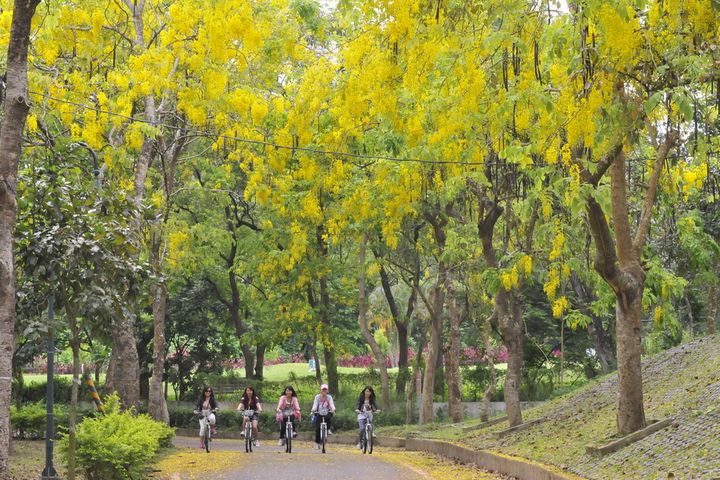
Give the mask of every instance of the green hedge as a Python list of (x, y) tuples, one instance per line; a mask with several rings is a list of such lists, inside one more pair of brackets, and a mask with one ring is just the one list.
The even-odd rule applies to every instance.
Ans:
[[(170, 446), (170, 441), (174, 434), (173, 429), (162, 423), (154, 421), (148, 416), (143, 414), (137, 415), (130, 411), (120, 411), (117, 396), (109, 396), (105, 402), (105, 414), (90, 418), (85, 418), (77, 427), (77, 439), (76, 462), (87, 480), (138, 480), (148, 478), (148, 470), (160, 448)], [(68, 446), (68, 436), (63, 436), (59, 443), (59, 449), (67, 464)]]
[[(23, 386), (20, 399), (23, 404), (30, 403), (44, 402), (46, 398), (47, 382), (43, 381), (41, 382), (35, 382)], [(54, 389), (54, 399), (55, 403), (70, 403), (72, 381), (66, 377), (54, 377), (53, 387)], [(12, 391), (18, 393), (17, 385)]]
[[(24, 439), (35, 439), (44, 438), (46, 430), (46, 405), (42, 402), (25, 405), (19, 410), (14, 406), (11, 407), (10, 415), (11, 419), (11, 430), (15, 438)], [(63, 432), (67, 431), (68, 424), (69, 408), (67, 405), (61, 405), (55, 404), (53, 409), (56, 432)], [(94, 415), (94, 409), (78, 409), (78, 423), (85, 417)]]

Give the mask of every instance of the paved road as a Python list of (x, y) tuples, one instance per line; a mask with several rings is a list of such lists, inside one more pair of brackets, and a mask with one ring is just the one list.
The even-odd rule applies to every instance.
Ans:
[[(312, 448), (314, 444), (305, 442), (294, 442), (292, 454), (284, 453), (284, 447), (277, 446), (277, 440), (273, 441), (266, 440), (250, 454), (247, 454), (248, 462), (242, 468), (222, 474), (213, 475), (213, 480), (234, 480), (238, 479), (251, 480), (260, 479), (277, 480), (287, 478), (294, 480), (343, 480), (356, 479), (379, 480), (428, 480), (429, 476), (409, 468), (383, 461), (381, 448), (372, 455), (364, 455), (361, 451), (338, 445), (328, 445), (328, 454), (323, 454)], [(212, 445), (214, 450), (237, 451), (244, 451), (244, 442), (235, 440), (214, 439)], [(175, 437), (173, 443), (179, 447), (197, 448), (197, 438)]]

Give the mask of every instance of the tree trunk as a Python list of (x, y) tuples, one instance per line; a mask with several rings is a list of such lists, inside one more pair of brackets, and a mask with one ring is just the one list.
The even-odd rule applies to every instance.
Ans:
[(512, 427), (523, 423), (519, 392), (522, 377), (523, 357), (523, 340), (524, 334), (519, 303), (512, 292), (501, 290), (496, 296), (495, 306), (498, 313), (498, 323), (508, 355), (508, 363), (504, 388), (504, 397), (509, 424)]
[(265, 344), (260, 343), (256, 345), (255, 362), (255, 379), (262, 380), (264, 376), (264, 358), (265, 354), (266, 346)]
[[(68, 317), (69, 327), (71, 335), (70, 344), (72, 352), (73, 361), (71, 393), (71, 401), (68, 422), (68, 440), (67, 463), (67, 476), (68, 480), (75, 480), (76, 471), (76, 453), (77, 443), (76, 430), (77, 418), (78, 396), (78, 390), (80, 382), (80, 341), (79, 332), (76, 315), (73, 308), (66, 303), (65, 311)], [(67, 303), (67, 297), (65, 299)]]
[(717, 285), (711, 285), (708, 291), (708, 315), (706, 321), (706, 331), (707, 335), (713, 335), (715, 332), (715, 322), (717, 317), (718, 309), (718, 290), (719, 290)]
[(382, 406), (386, 409), (390, 407), (390, 393), (389, 380), (386, 362), (379, 345), (370, 331), (367, 318), (366, 267), (365, 269), (367, 240), (367, 235), (363, 235), (363, 238), (360, 247), (358, 262), (359, 263), (358, 292), (359, 309), (358, 322), (360, 327), (361, 333), (373, 352), (381, 377), (382, 401)]
[[(165, 331), (165, 323), (167, 299), (167, 286), (161, 277), (153, 287), (153, 326), (154, 330), (153, 341), (153, 366), (149, 389), (149, 413), (152, 418), (159, 422), (169, 423), (169, 413), (163, 390), (163, 376), (165, 369), (166, 346)], [(161, 275), (162, 269), (162, 257), (161, 250), (162, 239), (157, 232), (153, 237), (151, 253), (151, 261), (157, 275)]]
[(654, 168), (649, 179), (644, 203), (634, 241), (632, 237), (627, 200), (626, 163), (622, 146), (618, 146), (612, 153), (612, 162), (610, 166), (612, 221), (615, 239), (612, 234), (604, 212), (592, 195), (587, 201), (588, 219), (596, 248), (594, 267), (616, 294), (616, 330), (618, 377), (618, 395), (617, 426), (619, 435), (626, 435), (646, 426), (643, 401), (641, 361), (641, 313), (645, 276), (640, 260), (647, 236), (657, 186), (670, 145), (670, 137), (658, 151)]
[(313, 336), (312, 351), (313, 356), (315, 360), (316, 367), (315, 374), (318, 385), (322, 385), (323, 381), (320, 358), (318, 354), (317, 345), (317, 335)]
[[(423, 381), (421, 422), (426, 423), (432, 421), (434, 417), (433, 404), (434, 388), (437, 366), (441, 351), (442, 324), (442, 320), (444, 297), (444, 291), (441, 285), (442, 280), (438, 279), (438, 283), (434, 288), (432, 294), (432, 299), (430, 339), (428, 353), (425, 364), (425, 369)], [(421, 356), (421, 351), (417, 353)]]
[(448, 408), (449, 414), (453, 422), (458, 423), (462, 421), (463, 417), (463, 409), (461, 395), (461, 381), (459, 361), (460, 355), (460, 326), (461, 320), (451, 272), (447, 272), (445, 278), (445, 286), (449, 317), (449, 327), (447, 347), (444, 352), (445, 362), (445, 370), (448, 388)]
[(396, 381), (396, 394), (401, 395), (404, 391), (407, 382), (409, 373), (408, 366), (408, 321), (412, 314), (417, 293), (413, 288), (408, 304), (408, 311), (403, 319), (401, 317), (398, 306), (392, 291), (388, 274), (384, 267), (381, 264), (380, 271), (381, 283), (393, 320), (397, 332), (398, 346), (398, 375)]
[(135, 407), (139, 404), (140, 396), (139, 382), (140, 378), (139, 361), (132, 319), (125, 317), (114, 319), (113, 324), (114, 333), (111, 337), (112, 352), (106, 378), (106, 392), (117, 392), (124, 408), (130, 408)]
[[(336, 352), (334, 348), (333, 335), (333, 327), (330, 315), (330, 310), (331, 306), (326, 274), (321, 272), (319, 276), (320, 302), (320, 320), (323, 326), (323, 350), (328, 379), (329, 391), (339, 394), (339, 382), (337, 368)], [(324, 227), (318, 226), (316, 233), (316, 238), (319, 256), (324, 262), (328, 255), (327, 245), (324, 238)]]
[(14, 350), (15, 304), (15, 281), (13, 247), (13, 237), (16, 219), (16, 194), (18, 162), (22, 151), (22, 134), (29, 108), (27, 72), (27, 60), (31, 23), (39, 0), (15, 0), (6, 63), (6, 85), (3, 121), (0, 127), (0, 478), (9, 478), (8, 460), (10, 443), (10, 418), (12, 359)]
[(244, 360), (245, 377), (249, 379), (254, 378), (255, 370), (255, 359), (253, 347), (247, 344), (242, 344), (241, 349), (243, 354)]
[(494, 312), (484, 323), (482, 329), (483, 342), (485, 351), (485, 360), (490, 376), (488, 386), (485, 390), (483, 395), (481, 411), (481, 421), (486, 423), (489, 419), (490, 402), (496, 390), (496, 382), (497, 380), (490, 338), (492, 327), (491, 323), (494, 316)]
[(619, 385), (617, 422), (618, 432), (623, 435), (627, 435), (646, 426), (643, 404), (643, 390), (637, 387), (642, 385), (641, 359), (642, 348), (641, 343), (641, 326), (642, 286), (634, 291), (619, 292), (617, 296), (616, 309), (617, 320), (616, 325), (618, 373), (618, 381)]
[[(504, 396), (509, 424), (512, 427), (522, 423), (522, 415), (519, 396), (519, 389), (522, 376), (523, 356), (523, 331), (520, 304), (514, 290), (506, 291), (502, 285), (494, 297), (494, 307), (499, 329), (508, 354), (508, 365), (504, 387)], [(503, 211), (498, 204), (480, 195), (478, 195), (479, 207), (478, 231), (483, 249), (483, 254), (486, 264), (492, 268), (498, 268), (498, 262), (493, 244), (494, 228)]]

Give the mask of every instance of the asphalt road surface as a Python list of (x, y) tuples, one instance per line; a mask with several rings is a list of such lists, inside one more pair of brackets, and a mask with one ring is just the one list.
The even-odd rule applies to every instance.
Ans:
[[(378, 447), (372, 455), (365, 454), (346, 445), (328, 445), (326, 455), (314, 449), (314, 443), (293, 441), (293, 452), (289, 454), (284, 452), (284, 447), (279, 447), (276, 439), (262, 441), (260, 447), (256, 447), (252, 453), (247, 453), (247, 463), (237, 469), (220, 474), (212, 474), (213, 480), (253, 480), (257, 479), (280, 480), (284, 479), (295, 480), (349, 480), (353, 479), (374, 480), (426, 480), (430, 477), (419, 471), (383, 460), (382, 449)], [(213, 439), (211, 448), (216, 451), (244, 451), (244, 442), (235, 440)], [(172, 442), (178, 447), (197, 448), (198, 438), (176, 437)]]

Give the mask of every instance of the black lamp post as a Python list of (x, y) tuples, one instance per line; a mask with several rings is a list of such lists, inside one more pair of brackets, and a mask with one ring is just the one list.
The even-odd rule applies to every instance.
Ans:
[(46, 436), (46, 460), (45, 467), (41, 476), (41, 480), (60, 480), (53, 465), (53, 450), (55, 437), (54, 414), (54, 355), (55, 351), (54, 338), (54, 293), (51, 293), (48, 302), (48, 327), (47, 350), (47, 379), (46, 402), (47, 409)]

